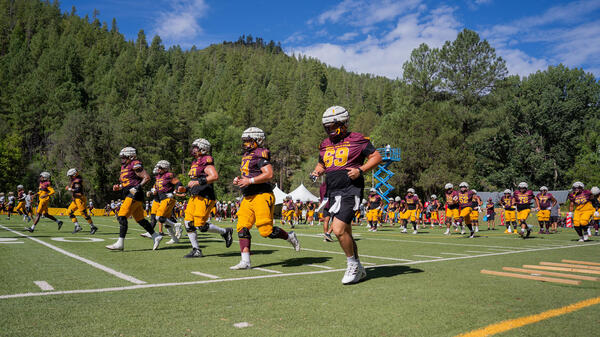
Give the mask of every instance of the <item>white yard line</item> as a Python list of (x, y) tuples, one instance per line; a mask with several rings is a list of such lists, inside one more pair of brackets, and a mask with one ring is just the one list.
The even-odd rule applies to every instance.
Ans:
[(47, 282), (45, 281), (34, 281), (35, 284), (43, 291), (51, 291), (55, 289)]
[(443, 257), (434, 256), (422, 255), (414, 255), (412, 256), (421, 257), (428, 258), (439, 259), (443, 259)]
[(418, 240), (391, 239), (377, 238), (372, 238), (368, 236), (364, 236), (362, 240), (388, 241), (393, 242), (403, 242), (421, 244), (449, 245), (450, 246), (459, 246), (487, 248), (510, 249), (518, 249), (521, 247), (513, 247), (489, 245), (467, 244), (452, 243), (440, 242), (422, 241)]
[(2, 225), (0, 225), (0, 228), (2, 228), (13, 233), (29, 239), (45, 246), (67, 256), (75, 259), (85, 263), (93, 267), (113, 275), (117, 277), (135, 284), (146, 284), (146, 282), (140, 280), (128, 275), (124, 274), (113, 269), (105, 266), (98, 263), (69, 252), (53, 245), (45, 242), (41, 240), (13, 230)]
[(489, 252), (479, 251), (466, 251), (464, 252), (473, 253), (479, 254), (481, 253), (486, 254), (491, 252), (487, 251)]
[(469, 254), (465, 254), (453, 253), (446, 253), (443, 252), (439, 254), (446, 255), (462, 256), (469, 256)]
[(251, 269), (256, 270), (272, 273), (277, 274), (282, 274), (282, 272), (278, 271), (265, 268), (261, 268), (255, 267)]
[(197, 275), (213, 279), (219, 279), (220, 277), (215, 275), (199, 272), (194, 271), (190, 273)]
[[(305, 272), (272, 274), (234, 278), (205, 280), (201, 281), (181, 282), (148, 284), (120, 287), (89, 289), (83, 289), (60, 291), (0, 295), (0, 299), (4, 299), (41, 296), (73, 294), (96, 293), (120, 291), (164, 287), (173, 287), (214, 283), (240, 281), (278, 277), (297, 276), (311, 275), (345, 271), (345, 268), (339, 269), (324, 270)], [(530, 252), (560, 249), (576, 248), (594, 246), (600, 245), (600, 243), (588, 243), (552, 248), (545, 248), (515, 251), (498, 252), (486, 254), (425, 260), (402, 263), (387, 264), (371, 266), (366, 268), (372, 268), (402, 266), (446, 261), (450, 261), (493, 256), (506, 255)]]
[(326, 269), (330, 270), (334, 268), (332, 267), (322, 265), (310, 264), (306, 265), (309, 266), (319, 268)]

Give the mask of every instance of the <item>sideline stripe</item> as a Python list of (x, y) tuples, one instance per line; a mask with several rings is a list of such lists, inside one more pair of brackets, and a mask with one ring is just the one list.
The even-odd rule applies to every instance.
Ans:
[[(343, 268), (341, 269), (324, 270), (305, 272), (291, 273), (273, 274), (254, 276), (235, 278), (207, 280), (201, 281), (180, 282), (148, 284), (121, 287), (86, 289), (81, 289), (62, 291), (12, 294), (4, 295), (0, 295), (0, 299), (4, 299), (28, 297), (55, 295), (94, 293), (121, 291), (150, 288), (179, 286), (204, 284), (222, 282), (228, 282), (280, 277), (310, 275), (344, 271), (347, 269)], [(577, 248), (593, 246), (598, 246), (600, 243), (564, 246), (556, 248), (545, 248), (516, 251), (501, 252), (486, 254), (461, 257), (456, 257), (437, 259), (431, 259), (401, 263), (385, 264), (369, 266), (369, 268), (390, 267), (430, 263), (444, 261), (449, 261), (485, 257), (492, 256), (507, 255), (530, 252), (558, 249)], [(364, 262), (362, 264), (369, 264)]]
[(554, 317), (566, 314), (590, 306), (600, 304), (600, 297), (596, 297), (556, 309), (550, 310), (537, 314), (500, 322), (495, 324), (489, 325), (483, 328), (459, 335), (459, 337), (478, 337), (489, 336), (500, 333), (534, 323)]
[(13, 230), (2, 225), (0, 225), (0, 228), (2, 228), (13, 233), (32, 240), (58, 252), (65, 255), (85, 263), (93, 267), (113, 275), (117, 277), (135, 284), (146, 284), (146, 282), (140, 280), (128, 275), (124, 274), (113, 269), (105, 266), (98, 263), (69, 252), (53, 245), (45, 242), (41, 240)]
[(439, 254), (447, 255), (462, 256), (467, 256), (470, 254), (466, 254), (452, 253), (443, 253), (445, 252)]
[(251, 269), (267, 272), (277, 274), (282, 274), (282, 272), (278, 271), (265, 268), (261, 268), (255, 267)]
[(309, 264), (307, 265), (309, 266), (318, 268), (327, 269), (329, 270), (334, 268), (331, 267), (323, 265)]
[(48, 282), (44, 281), (34, 281), (34, 282), (41, 290), (45, 291), (49, 291), (54, 290), (54, 289)]
[(412, 255), (414, 256), (428, 258), (438, 259), (442, 259), (443, 257), (434, 256), (422, 255)]
[(190, 273), (200, 276), (202, 276), (213, 279), (219, 279), (220, 277), (215, 275), (199, 272), (193, 271)]

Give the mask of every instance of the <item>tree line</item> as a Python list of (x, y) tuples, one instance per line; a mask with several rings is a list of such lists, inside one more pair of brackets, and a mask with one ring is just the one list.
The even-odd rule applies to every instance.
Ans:
[[(166, 48), (158, 35), (149, 41), (142, 30), (132, 42), (123, 37), (114, 18), (109, 25), (95, 17), (78, 17), (75, 7), (69, 13), (62, 13), (57, 2), (0, 0), (0, 191), (12, 190), (18, 183), (34, 190), (39, 171), (51, 171), (55, 184), (65, 186), (67, 169), (76, 166), (85, 178), (90, 197), (101, 203), (118, 196), (109, 189), (118, 178), (119, 165), (118, 152), (123, 146), (135, 146), (147, 169), (166, 158), (184, 181), (191, 161), (189, 146), (196, 137), (209, 139), (221, 180), (216, 184), (217, 194), (229, 199), (239, 193), (229, 182), (239, 171), (241, 132), (250, 125), (262, 128), (267, 134), (267, 143), (272, 152), (276, 181), (284, 191), (303, 183), (315, 193), (317, 187), (308, 183), (308, 176), (317, 161), (317, 146), (325, 136), (321, 123), (321, 114), (330, 105), (342, 105), (351, 112), (351, 129), (369, 135), (377, 148), (388, 144), (402, 149), (402, 161), (394, 165), (392, 183), (401, 193), (410, 186), (425, 194), (438, 193), (445, 183), (465, 180), (478, 190), (499, 190), (513, 187), (524, 179), (533, 187), (568, 188), (574, 179), (600, 185), (599, 161), (600, 85), (591, 73), (558, 65), (522, 78), (507, 75), (506, 65), (489, 43), (467, 28), (438, 50), (424, 44), (413, 51), (410, 60), (403, 65), (404, 74), (401, 80), (355, 73), (326, 65), (311, 57), (285, 54), (279, 43), (249, 36), (199, 49)], [(64, 202), (69, 196), (61, 192), (56, 202)]]

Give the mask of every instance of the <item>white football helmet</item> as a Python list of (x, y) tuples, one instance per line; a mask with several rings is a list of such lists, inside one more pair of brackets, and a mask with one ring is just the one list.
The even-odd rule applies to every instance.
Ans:
[(376, 193), (376, 192), (375, 188), (371, 188), (370, 191), (370, 193)]
[(162, 169), (166, 171), (170, 170), (170, 163), (166, 160), (161, 160), (157, 162), (156, 167), (160, 169)]
[(362, 199), (361, 205), (362, 204), (363, 205), (367, 204), (367, 200), (366, 199)]
[(573, 184), (573, 188), (584, 188), (584, 184), (581, 182), (578, 181)]
[(211, 145), (209, 141), (203, 138), (199, 138), (195, 140), (194, 140), (192, 144), (192, 147), (198, 147), (199, 150), (201, 154), (209, 154), (211, 150)]
[(591, 192), (593, 195), (597, 195), (600, 194), (600, 188), (599, 188), (596, 186), (595, 186), (591, 188)]
[(322, 125), (326, 126), (337, 123), (341, 123), (347, 126), (349, 121), (349, 112), (344, 108), (340, 106), (332, 106), (326, 110), (323, 114), (322, 119)]
[(414, 195), (415, 191), (413, 188), (410, 188), (406, 191), (409, 193), (413, 193)]
[(477, 191), (473, 189), (472, 192), (475, 194), (477, 194)]
[(432, 193), (431, 198), (433, 200), (437, 199), (437, 197), (434, 193), (433, 195)]
[(506, 191), (505, 189), (503, 193), (506, 194), (510, 194), (513, 192), (509, 189), (506, 189)]
[(78, 173), (77, 169), (76, 168), (72, 168), (67, 171), (67, 176), (70, 177), (71, 177)]
[(452, 183), (447, 183), (445, 186), (445, 188), (446, 190), (451, 189), (454, 187)]
[(157, 175), (159, 173), (159, 169), (156, 165), (153, 169), (153, 172), (152, 170), (153, 175)]
[(265, 135), (264, 131), (259, 128), (255, 127), (251, 127), (247, 129), (242, 133), (242, 140), (246, 139), (250, 139), (255, 141), (258, 145), (258, 146), (262, 146), (263, 144), (265, 139)]
[(45, 172), (41, 172), (40, 174), (40, 178), (41, 177), (45, 179), (50, 179), (51, 176), (49, 172), (43, 171)]
[(23, 190), (24, 189), (23, 185), (18, 185), (17, 188), (19, 190)]
[(468, 188), (469, 186), (467, 182), (461, 182), (459, 185), (460, 188), (464, 187)]
[(519, 183), (518, 187), (521, 188), (528, 188), (528, 184), (526, 182), (522, 182), (520, 183)]
[(397, 202), (400, 202), (401, 201), (401, 197), (400, 196), (396, 196), (394, 200)]
[(137, 154), (137, 152), (135, 148), (131, 147), (125, 147), (120, 151), (119, 156), (120, 157), (134, 158)]
[(548, 191), (548, 188), (546, 186), (542, 186), (541, 188), (540, 186), (540, 191)]

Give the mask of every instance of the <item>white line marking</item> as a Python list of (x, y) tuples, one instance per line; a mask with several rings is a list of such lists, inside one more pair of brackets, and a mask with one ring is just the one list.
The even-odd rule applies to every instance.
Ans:
[(376, 264), (374, 263), (361, 261), (362, 264), (365, 265), (370, 265), (375, 266)]
[(14, 244), (25, 243), (22, 241), (18, 241), (18, 238), (0, 238), (0, 244)]
[(312, 264), (308, 264), (308, 266), (319, 268), (331, 270), (329, 269), (333, 269), (332, 267), (321, 265)]
[(466, 251), (464, 252), (475, 253), (480, 253), (487, 254), (491, 252), (477, 251)]
[[(492, 247), (486, 249), (493, 250), (502, 251), (506, 252), (507, 251), (512, 251), (508, 249), (496, 248), (490, 248)], [(518, 249), (520, 248), (514, 247), (511, 249)]]
[(278, 271), (265, 268), (261, 268), (255, 267), (251, 269), (267, 272), (277, 274), (282, 274), (282, 272)]
[[(243, 277), (237, 278), (219, 279), (185, 282), (162, 283), (137, 285), (121, 287), (86, 289), (80, 289), (63, 291), (27, 293), (0, 295), (0, 299), (31, 297), (52, 295), (75, 294), (96, 293), (143, 289), (148, 288), (168, 287), (205, 284), (223, 282), (229, 282), (249, 280), (279, 277), (311, 275), (345, 271), (345, 269), (335, 269), (293, 273), (270, 274), (264, 275)], [(467, 259), (494, 256), (515, 254), (529, 252), (550, 250), (587, 247), (600, 245), (600, 243), (564, 246), (555, 248), (546, 248), (516, 251), (501, 252), (479, 255), (475, 255), (460, 257), (456, 257), (428, 260), (414, 261), (405, 263), (385, 264), (373, 266), (369, 268), (400, 266), (430, 263), (434, 262), (460, 260)]]
[(448, 255), (463, 256), (467, 256), (470, 254), (466, 254), (450, 253), (441, 253), (439, 254)]
[(412, 255), (415, 256), (420, 257), (431, 258), (438, 259), (442, 259), (443, 257), (434, 256), (420, 255)]
[(45, 281), (34, 281), (35, 284), (43, 291), (51, 291), (55, 289), (50, 285), (50, 284)]
[(65, 250), (45, 242), (41, 240), (24, 234), (13, 230), (2, 225), (0, 225), (0, 228), (2, 228), (13, 233), (24, 237), (41, 244), (47, 247), (65, 255), (90, 265), (96, 268), (113, 275), (117, 277), (135, 284), (146, 284), (146, 282), (140, 280), (128, 275), (124, 274), (113, 269), (105, 266), (98, 263), (69, 252)]
[[(486, 248), (490, 248), (512, 249), (518, 249), (519, 247), (494, 246), (483, 245), (471, 244), (463, 244), (455, 243), (437, 242), (425, 241), (415, 240), (393, 239), (377, 238), (373, 238), (366, 236), (361, 239), (364, 240), (388, 241), (395, 242), (403, 242), (421, 244), (428, 244), (445, 245), (458, 246), (475, 247)], [(443, 240), (448, 240), (451, 238), (446, 238)]]
[[(395, 258), (387, 257), (383, 257), (377, 256), (367, 255), (360, 253), (359, 256), (362, 257), (374, 258), (379, 259), (395, 261), (406, 262), (412, 261), (411, 260)], [(343, 252), (338, 252), (322, 250), (303, 248), (300, 250), (304, 251), (308, 251), (326, 253), (332, 254), (345, 255), (345, 253)], [(289, 249), (294, 249), (293, 247), (287, 246), (283, 246), (268, 244), (258, 243), (252, 242), (252, 245), (256, 245), (263, 246), (280, 248)]]
[(197, 275), (207, 277), (213, 279), (219, 279), (220, 277), (215, 275), (199, 272), (193, 271), (190, 273)]

